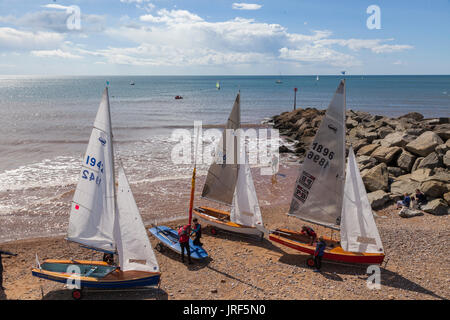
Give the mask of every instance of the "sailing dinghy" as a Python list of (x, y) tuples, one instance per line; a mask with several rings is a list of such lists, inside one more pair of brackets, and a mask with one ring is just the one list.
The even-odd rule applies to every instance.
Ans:
[[(263, 236), (264, 232), (261, 213), (249, 165), (245, 153), (243, 164), (238, 164), (239, 150), (239, 136), (235, 134), (229, 136), (224, 131), (217, 147), (216, 158), (209, 168), (204, 187), (202, 193), (202, 197), (231, 207), (230, 212), (203, 206), (195, 208), (193, 212), (196, 217), (201, 221), (213, 227), (211, 230), (213, 234), (217, 232), (215, 228), (250, 235)], [(240, 93), (238, 93), (234, 104), (226, 125), (226, 129), (237, 130), (241, 128), (240, 113)], [(232, 161), (227, 161), (227, 155), (233, 155)]]
[[(102, 261), (74, 260), (46, 260), (37, 267), (32, 269), (32, 275), (41, 278), (63, 283), (68, 283), (69, 279), (73, 274), (67, 270), (80, 270), (75, 275), (80, 281), (80, 288), (89, 287), (111, 289), (157, 285), (160, 280), (159, 267), (123, 168), (120, 164), (118, 170), (118, 186), (116, 191), (115, 184), (114, 157), (108, 87), (104, 91), (84, 159), (78, 184), (73, 199), (71, 208), (67, 240), (77, 243), (84, 247), (98, 251), (118, 255), (119, 259), (119, 265), (110, 265)], [(74, 298), (81, 298), (81, 292), (76, 289), (73, 294)]]
[[(341, 80), (338, 88), (330, 104), (302, 165), (296, 184), (290, 208), (289, 215), (299, 218), (304, 221), (340, 231), (340, 241), (324, 237), (327, 246), (324, 252), (323, 259), (348, 263), (369, 264), (381, 264), (385, 256), (379, 233), (374, 220), (372, 211), (362, 179), (357, 165), (355, 155), (350, 147), (346, 171), (345, 167), (345, 80)], [(278, 229), (270, 232), (269, 239), (299, 251), (313, 255), (316, 247), (311, 245), (309, 237), (298, 232), (285, 229)], [(307, 259), (308, 265), (314, 266), (314, 259)]]

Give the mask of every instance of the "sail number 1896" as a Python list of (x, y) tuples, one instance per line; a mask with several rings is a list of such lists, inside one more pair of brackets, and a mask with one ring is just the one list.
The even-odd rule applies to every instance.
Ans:
[(334, 152), (327, 148), (322, 145), (315, 142), (315, 143), (312, 144), (312, 150), (308, 151), (307, 158), (312, 160), (316, 163), (323, 168), (325, 168), (329, 166), (329, 160), (332, 160), (334, 156)]

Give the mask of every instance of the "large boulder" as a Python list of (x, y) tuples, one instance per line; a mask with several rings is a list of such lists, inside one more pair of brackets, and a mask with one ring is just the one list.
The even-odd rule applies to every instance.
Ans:
[(409, 179), (400, 179), (398, 180), (393, 182), (390, 187), (391, 193), (394, 195), (403, 195), (404, 193), (411, 194), (415, 193), (415, 190), (419, 188), (420, 184), (419, 182)]
[(417, 216), (422, 216), (424, 215), (421, 211), (413, 209), (408, 209), (410, 208), (403, 207), (398, 213), (400, 217), (405, 218), (409, 218)]
[(440, 181), (432, 180), (421, 182), (420, 189), (425, 195), (430, 197), (433, 198), (440, 198), (447, 190), (446, 184)]
[(448, 150), (450, 150), (450, 147), (445, 144), (446, 143), (439, 145), (435, 148), (436, 153), (441, 156), (445, 155)]
[(435, 147), (443, 143), (442, 139), (435, 133), (431, 131), (426, 131), (414, 140), (406, 145), (406, 149), (414, 154), (425, 157), (430, 153), (434, 151)]
[(437, 153), (436, 152), (432, 152), (424, 158), (420, 163), (416, 169), (427, 168), (433, 169), (441, 166), (442, 164), (441, 160)]
[(354, 120), (349, 117), (348, 117), (346, 121), (346, 127), (350, 129), (358, 126), (358, 121)]
[(412, 172), (410, 176), (410, 179), (418, 182), (422, 182), (428, 180), (432, 175), (432, 169), (426, 168), (422, 168)]
[(381, 190), (388, 191), (388, 173), (387, 166), (384, 162), (374, 167), (365, 171), (362, 175), (362, 179), (366, 188), (370, 192)]
[(449, 213), (449, 208), (446, 202), (442, 199), (435, 199), (430, 201), (426, 204), (421, 207), (422, 210), (428, 213), (435, 215), (445, 215)]
[(387, 126), (383, 126), (377, 130), (378, 134), (378, 136), (382, 139), (383, 139), (388, 135), (394, 132), (394, 131), (391, 127)]
[(448, 192), (443, 195), (443, 199), (447, 202), (448, 205), (450, 205), (450, 192)]
[(380, 146), (379, 148), (375, 149), (373, 153), (372, 152), (371, 157), (375, 158), (377, 161), (386, 163), (387, 164), (393, 161), (398, 153), (402, 151), (400, 147), (390, 147)]
[(448, 150), (443, 157), (443, 163), (446, 167), (450, 167), (450, 150)]
[(370, 144), (360, 148), (357, 153), (358, 156), (367, 155), (371, 155), (375, 149), (376, 149), (381, 146), (376, 144)]
[(420, 157), (416, 158), (416, 159), (411, 169), (411, 172), (416, 171), (421, 162), (424, 158), (425, 157)]
[(388, 172), (390, 177), (397, 177), (405, 174), (406, 173), (405, 170), (402, 169), (398, 167), (393, 167), (389, 166), (388, 168)]
[(408, 113), (399, 117), (398, 118), (398, 119), (402, 119), (406, 118), (408, 119), (412, 119), (416, 121), (420, 121), (424, 119), (424, 116), (422, 114), (415, 112), (411, 112), (409, 113)]
[(398, 158), (397, 159), (397, 163), (398, 167), (409, 172), (410, 172), (416, 158), (414, 155), (405, 150), (402, 150), (402, 152)]
[(374, 131), (374, 128), (368, 128), (358, 127), (356, 134), (356, 136), (362, 139), (365, 139), (370, 143), (374, 140), (378, 138), (378, 136), (377, 132)]
[(384, 205), (389, 201), (390, 201), (390, 195), (382, 190), (376, 190), (378, 191), (371, 192), (367, 194), (369, 202), (374, 210), (383, 208)]
[(387, 147), (391, 147), (395, 146), (400, 147), (404, 147), (410, 142), (414, 140), (414, 137), (403, 132), (393, 132), (384, 137), (385, 138), (381, 141), (381, 145)]
[(357, 157), (357, 161), (360, 171), (367, 169), (373, 168), (377, 163), (377, 161), (369, 156), (359, 156), (361, 157)]
[(450, 124), (446, 123), (448, 124), (441, 124), (436, 126), (433, 131), (442, 139), (445, 141), (445, 140), (450, 139)]

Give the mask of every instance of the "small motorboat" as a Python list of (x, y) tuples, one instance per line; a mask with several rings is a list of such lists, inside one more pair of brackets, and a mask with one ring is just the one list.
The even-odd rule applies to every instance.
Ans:
[(176, 98), (175, 99), (179, 100), (177, 99), (183, 99), (183, 97), (178, 95), (174, 97)]

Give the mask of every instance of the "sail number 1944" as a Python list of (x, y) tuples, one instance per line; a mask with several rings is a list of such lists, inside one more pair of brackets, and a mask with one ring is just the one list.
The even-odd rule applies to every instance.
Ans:
[[(94, 172), (90, 172), (89, 170), (83, 170), (82, 173), (82, 178), (91, 181), (95, 181), (96, 185), (101, 183), (101, 177), (97, 175), (97, 177)], [(99, 172), (103, 173), (103, 164), (101, 161), (97, 161), (94, 157), (88, 156), (87, 156), (86, 160), (86, 164), (92, 167), (97, 167), (99, 171)]]
[(308, 159), (312, 159), (314, 163), (316, 163), (323, 168), (327, 168), (329, 165), (329, 160), (332, 160), (334, 156), (334, 152), (327, 148), (322, 145), (315, 142), (315, 143), (312, 144), (312, 148), (313, 149), (308, 152), (307, 157)]

